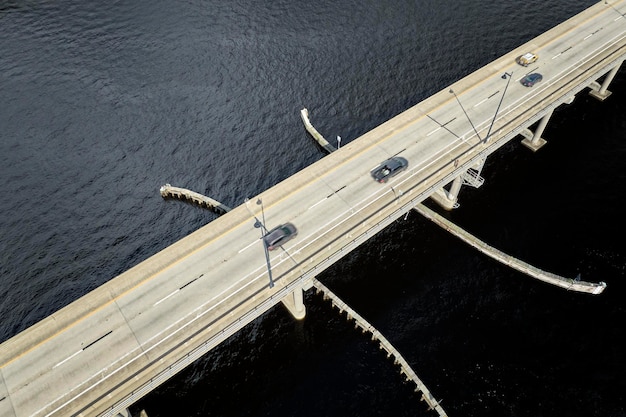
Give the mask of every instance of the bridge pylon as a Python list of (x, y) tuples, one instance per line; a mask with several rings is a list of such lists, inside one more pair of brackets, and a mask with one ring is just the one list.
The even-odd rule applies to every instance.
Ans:
[(550, 110), (546, 115), (542, 117), (534, 133), (527, 129), (521, 133), (525, 138), (521, 143), (528, 148), (535, 152), (545, 145), (547, 141), (541, 137), (550, 118), (553, 113), (553, 110)]
[(594, 83), (591, 84), (591, 90), (589, 94), (598, 100), (603, 101), (611, 95), (611, 91), (608, 91), (608, 87), (617, 73), (623, 62), (624, 61), (620, 61), (609, 71), (602, 84)]
[(304, 290), (303, 286), (299, 285), (294, 288), (294, 290), (281, 300), (283, 304), (292, 315), (295, 319), (299, 320), (303, 319), (306, 315), (306, 308), (304, 304)]

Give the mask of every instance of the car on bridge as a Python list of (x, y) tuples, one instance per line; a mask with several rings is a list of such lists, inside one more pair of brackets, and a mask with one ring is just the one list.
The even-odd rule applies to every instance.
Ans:
[(529, 52), (522, 55), (517, 58), (517, 63), (523, 66), (527, 66), (537, 61), (538, 59), (538, 55)]
[(405, 170), (408, 166), (408, 162), (405, 158), (401, 157), (392, 157), (374, 168), (371, 172), (372, 177), (378, 182), (383, 183), (387, 182), (390, 178)]
[(537, 83), (541, 81), (542, 81), (543, 77), (541, 74), (537, 73), (531, 73), (520, 80), (521, 84), (527, 87), (531, 87), (535, 85)]
[(286, 223), (276, 227), (268, 232), (263, 238), (265, 244), (268, 250), (274, 250), (275, 248), (284, 244), (293, 238), (297, 235), (297, 230), (295, 226), (291, 223)]

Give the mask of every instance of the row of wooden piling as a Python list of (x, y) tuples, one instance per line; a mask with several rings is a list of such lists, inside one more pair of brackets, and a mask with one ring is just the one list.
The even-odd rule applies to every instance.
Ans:
[(440, 417), (447, 417), (446, 413), (441, 406), (439, 401), (436, 400), (408, 363), (391, 343), (371, 324), (367, 321), (318, 280), (313, 278), (312, 283), (317, 292), (323, 294), (324, 299), (329, 299), (334, 307), (338, 309), (341, 314), (345, 312), (348, 319), (354, 321), (355, 327), (361, 329), (363, 333), (370, 333), (372, 341), (377, 341), (381, 350), (387, 351), (387, 357), (393, 357), (394, 362), (400, 369), (400, 373), (404, 375), (407, 381), (411, 381), (416, 385), (415, 392), (422, 392), (421, 400), (425, 401), (430, 409), (436, 411)]
[(414, 209), (425, 217), (463, 241), (467, 243), (488, 256), (520, 272), (547, 283), (572, 291), (594, 294), (601, 294), (606, 287), (606, 283), (601, 281), (597, 283), (582, 281), (579, 277), (573, 278), (566, 278), (553, 273), (542, 270), (536, 267), (503, 252), (489, 245), (422, 204), (417, 204)]
[(187, 189), (171, 186), (170, 184), (166, 184), (160, 187), (160, 193), (163, 198), (173, 198), (189, 202), (210, 210), (219, 215), (224, 214), (232, 209), (219, 202), (201, 194)]
[(301, 111), (301, 117), (306, 129), (309, 133), (325, 151), (330, 154), (337, 149), (329, 143), (315, 128), (311, 123), (309, 119), (309, 114), (307, 109), (303, 108)]

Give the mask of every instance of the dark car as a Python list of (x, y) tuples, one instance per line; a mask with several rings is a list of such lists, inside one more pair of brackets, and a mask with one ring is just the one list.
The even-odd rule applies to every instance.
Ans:
[(537, 73), (531, 73), (523, 78), (520, 82), (521, 82), (521, 84), (527, 87), (531, 87), (542, 80), (543, 78), (541, 74)]
[(405, 170), (408, 166), (408, 162), (405, 158), (399, 157), (392, 157), (382, 163), (371, 171), (371, 175), (377, 182), (384, 183), (390, 178)]
[(297, 235), (297, 230), (295, 226), (290, 223), (285, 223), (287, 224), (280, 225), (276, 227), (267, 233), (263, 238), (268, 250), (272, 250), (277, 247), (282, 245), (293, 238)]

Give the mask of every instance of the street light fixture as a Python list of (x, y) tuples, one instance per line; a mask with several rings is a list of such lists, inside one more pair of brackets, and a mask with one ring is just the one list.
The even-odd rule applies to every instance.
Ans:
[(263, 229), (267, 234), (267, 229), (265, 226), (265, 219), (263, 202), (262, 202), (261, 198), (258, 198), (256, 202), (256, 204), (261, 206), (262, 216), (263, 221), (262, 224)]
[(478, 139), (482, 141), (482, 139), (479, 134), (464, 108), (460, 101), (458, 97), (452, 88), (450, 88), (449, 92), (454, 95), (457, 101), (464, 113), (467, 119), (472, 127), (478, 138)]
[(261, 241), (263, 245), (269, 279), (269, 288), (273, 288), (274, 285), (268, 248), (264, 238), (267, 232), (265, 225), (265, 220), (263, 204), (261, 199), (259, 197), (256, 203), (257, 205), (261, 205), (263, 222), (260, 221), (251, 210), (248, 204), (249, 200), (247, 197), (244, 201), (248, 210), (255, 220), (254, 227), (261, 229)]
[(512, 78), (512, 71), (511, 73), (505, 72), (500, 78), (507, 79), (507, 83), (504, 90), (496, 110), (492, 121), (490, 125), (486, 136), (483, 142), (487, 144), (488, 138), (489, 140), (490, 133), (494, 124), (498, 113), (511, 80)]
[(261, 240), (263, 245), (267, 268), (269, 280), (269, 288), (273, 288), (274, 286), (274, 282), (273, 280), (271, 267), (269, 253), (264, 237), (265, 236), (265, 232), (263, 231), (264, 227), (262, 223), (261, 223), (257, 220), (254, 225), (255, 228), (260, 228), (261, 230)]

